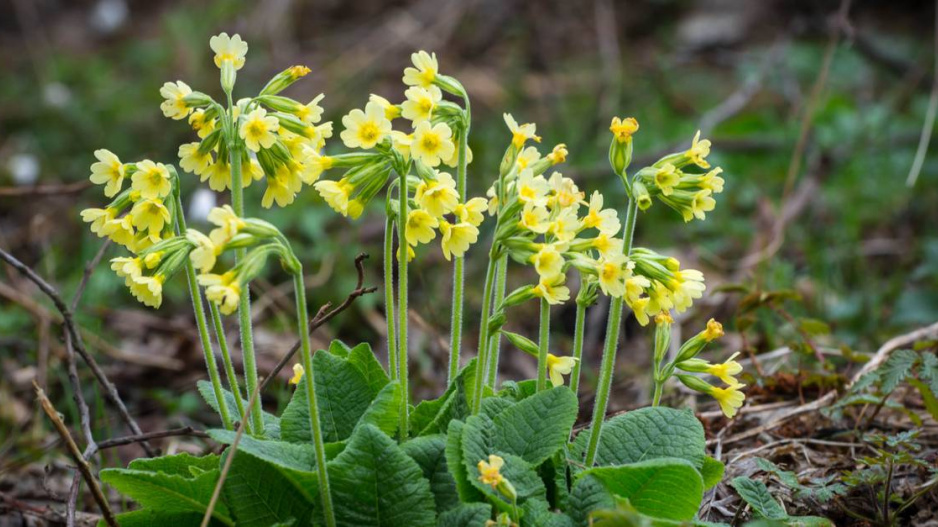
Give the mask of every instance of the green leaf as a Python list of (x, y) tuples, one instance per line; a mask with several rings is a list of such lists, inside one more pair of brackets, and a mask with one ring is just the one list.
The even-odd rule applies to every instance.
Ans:
[(584, 475), (591, 475), (604, 485), (609, 492), (628, 501), (638, 512), (654, 517), (680, 521), (692, 519), (699, 508), (703, 495), (703, 482), (699, 473), (689, 461), (677, 458), (660, 458), (621, 466), (599, 467), (584, 471)]
[(922, 363), (919, 372), (920, 378), (927, 383), (933, 395), (938, 395), (938, 358), (934, 353), (928, 352), (921, 353)]
[[(203, 514), (192, 512), (168, 512), (149, 509), (143, 509), (135, 511), (118, 514), (116, 518), (121, 527), (145, 527), (162, 526), (183, 527), (200, 527), (203, 519)], [(209, 527), (218, 527), (226, 524), (214, 518), (209, 523)], [(98, 527), (107, 527), (106, 523), (103, 519), (98, 522)]]
[(567, 514), (551, 512), (549, 504), (544, 500), (536, 499), (534, 500), (529, 500), (522, 506), (523, 512), (521, 522), (521, 527), (573, 527), (573, 522)]
[(328, 465), (334, 502), (337, 525), (353, 527), (379, 526), (384, 527), (418, 527), (435, 525), (434, 497), (419, 465), (399, 448), (395, 442), (377, 428), (370, 425), (363, 425), (355, 431), (344, 451)]
[(506, 381), (501, 384), (501, 390), (497, 393), (498, 397), (511, 399), (516, 402), (520, 401), (536, 393), (537, 393), (537, 383), (535, 379), (531, 379), (518, 382), (512, 381)]
[[(690, 410), (679, 410), (663, 407), (646, 407), (611, 418), (603, 426), (596, 457), (596, 466), (621, 465), (663, 457), (675, 457), (690, 461), (697, 470), (702, 470), (705, 456), (705, 439), (702, 425)], [(570, 454), (580, 464), (584, 458), (590, 430), (584, 430), (577, 437)]]
[(464, 368), (460, 370), (455, 379), (440, 398), (419, 403), (411, 414), (411, 432), (416, 436), (445, 433), (451, 420), (455, 419), (464, 420), (470, 413), (469, 399), (468, 395), (472, 389), (469, 379), (474, 377), (476, 359), (472, 359)]
[(573, 486), (570, 497), (570, 506), (568, 511), (575, 527), (590, 527), (589, 517), (592, 511), (615, 508), (615, 500), (599, 480), (592, 476), (587, 475), (578, 479)]
[(190, 478), (208, 471), (220, 469), (220, 457), (213, 454), (198, 457), (187, 453), (180, 454), (150, 458), (141, 458), (131, 461), (127, 468), (135, 470), (158, 472)]
[(367, 424), (375, 426), (390, 436), (394, 436), (398, 430), (399, 424), (399, 417), (401, 402), (401, 387), (398, 381), (387, 383), (378, 393), (358, 422), (356, 426), (360, 426)]
[[(331, 353), (317, 352), (313, 358), (314, 379), (321, 425), (324, 441), (333, 442), (345, 440), (351, 435), (361, 417), (369, 407), (374, 396), (368, 381), (358, 368), (350, 362)], [(301, 382), (283, 413), (281, 423), (281, 436), (285, 441), (299, 443), (308, 443), (312, 441), (309, 420), (309, 411), (306, 390)]]
[(493, 420), (495, 428), (495, 448), (501, 451), (519, 456), (533, 465), (539, 465), (561, 449), (566, 443), (577, 416), (578, 408), (577, 398), (570, 389), (564, 386), (546, 390), (529, 397), (498, 413)]
[(224, 496), (238, 527), (267, 527), (273, 524), (298, 519), (302, 525), (309, 525), (317, 498), (298, 491), (293, 482), (279, 467), (239, 450), (232, 461), (229, 472), (224, 484)]
[(737, 491), (743, 500), (747, 502), (759, 517), (771, 520), (782, 520), (787, 519), (788, 515), (770, 493), (764, 483), (744, 476), (740, 476), (732, 480), (731, 484)]
[(518, 502), (522, 503), (528, 498), (546, 498), (546, 489), (534, 466), (519, 456), (496, 449), (496, 429), (492, 419), (482, 414), (468, 417), (462, 436), (462, 456), (468, 480), (473, 486), (484, 494), (497, 500), (498, 505), (508, 506), (506, 498), (479, 480), (480, 474), (478, 467), (479, 461), (488, 461), (489, 455), (494, 454), (503, 458), (504, 464), (500, 473), (511, 482), (517, 492)]
[(725, 465), (720, 461), (705, 455), (700, 471), (704, 484), (704, 489), (708, 490), (718, 484), (721, 480), (725, 471)]
[(343, 342), (337, 339), (336, 339), (332, 341), (331, 340), (328, 350), (329, 353), (336, 356), (344, 359), (348, 357), (351, 351), (351, 348)]
[(491, 506), (485, 503), (465, 503), (440, 515), (437, 524), (438, 527), (485, 527), (486, 523), (491, 517)]
[[(281, 427), (279, 418), (267, 412), (262, 411), (262, 417), (265, 429), (265, 436), (272, 439), (280, 439), (281, 435)], [(209, 381), (203, 380), (197, 381), (197, 388), (199, 392), (208, 405), (217, 413), (219, 410), (212, 385)], [(223, 394), (229, 411), (232, 412), (233, 419), (240, 421), (240, 416), (234, 417), (237, 413), (237, 408), (234, 396), (230, 391), (223, 389)], [(245, 409), (248, 401), (244, 401)]]
[(454, 478), (448, 470), (445, 452), (446, 444), (446, 438), (441, 435), (432, 435), (412, 439), (401, 445), (402, 450), (409, 456), (417, 462), (423, 472), (424, 477), (429, 481), (431, 490), (433, 493), (437, 512), (443, 512), (459, 505), (459, 499)]
[(445, 454), (447, 465), (450, 473), (453, 477), (456, 484), (457, 493), (462, 502), (468, 502), (475, 501), (482, 498), (481, 494), (468, 479), (468, 470), (463, 458), (463, 448), (462, 444), (465, 427), (465, 422), (454, 420), (449, 422), (446, 439)]
[(378, 361), (368, 343), (360, 343), (349, 351), (347, 360), (361, 372), (370, 388), (372, 394), (376, 395), (391, 381), (383, 367)]
[(918, 356), (914, 351), (906, 349), (901, 349), (893, 352), (883, 365), (879, 369), (881, 377), (881, 388), (883, 393), (890, 393), (909, 375), (910, 371)]
[[(209, 471), (193, 478), (178, 475), (130, 469), (105, 469), (100, 472), (101, 480), (137, 502), (143, 507), (154, 509), (162, 513), (195, 513), (202, 514), (206, 512), (219, 476), (219, 469)], [(213, 510), (212, 517), (228, 525), (234, 525), (224, 502), (218, 502)]]

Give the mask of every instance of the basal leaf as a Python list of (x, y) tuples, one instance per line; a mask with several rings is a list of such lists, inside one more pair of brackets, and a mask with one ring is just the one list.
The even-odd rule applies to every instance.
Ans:
[(358, 422), (357, 426), (368, 424), (375, 426), (390, 436), (394, 436), (398, 430), (399, 424), (399, 417), (401, 402), (401, 394), (400, 383), (397, 381), (386, 383), (378, 393)]
[(463, 433), (466, 426), (464, 422), (457, 420), (453, 420), (449, 422), (446, 438), (445, 455), (448, 468), (450, 473), (453, 477), (456, 485), (457, 493), (461, 501), (468, 503), (482, 498), (481, 494), (468, 479), (468, 470), (463, 458)]
[[(167, 512), (150, 509), (142, 509), (134, 511), (118, 514), (116, 518), (121, 527), (146, 527), (161, 526), (184, 527), (200, 527), (203, 519), (203, 514), (192, 512)], [(217, 527), (225, 525), (230, 525), (213, 518), (209, 523), (209, 527)], [(103, 519), (98, 522), (98, 527), (108, 527)]]
[(452, 474), (448, 470), (445, 452), (446, 444), (446, 437), (438, 434), (411, 439), (401, 445), (402, 450), (409, 456), (417, 462), (423, 472), (425, 478), (429, 481), (431, 490), (433, 493), (437, 512), (442, 512), (451, 509), (459, 504), (459, 498), (456, 488), (456, 483)]
[(480, 461), (487, 461), (492, 454), (500, 456), (505, 461), (500, 473), (511, 482), (517, 493), (519, 504), (530, 498), (546, 498), (546, 489), (534, 466), (521, 457), (496, 449), (496, 429), (492, 420), (484, 414), (468, 417), (462, 436), (462, 457), (469, 483), (484, 494), (492, 498), (497, 498), (497, 503), (502, 506), (508, 505), (505, 497), (480, 481), (480, 473), (477, 467)]
[[(196, 477), (190, 478), (178, 475), (130, 469), (105, 469), (100, 472), (101, 480), (137, 502), (144, 508), (153, 509), (162, 513), (192, 513), (205, 514), (219, 476), (219, 470), (208, 471)], [(234, 525), (226, 505), (220, 501), (213, 511), (212, 517), (227, 525)]]
[(599, 480), (589, 475), (585, 475), (576, 481), (571, 491), (570, 498), (570, 505), (568, 511), (575, 527), (590, 527), (589, 517), (592, 512), (598, 510), (611, 509), (615, 507), (615, 501), (612, 495)]
[(349, 351), (347, 360), (361, 372), (370, 388), (374, 397), (390, 382), (390, 380), (387, 373), (378, 361), (373, 352), (371, 346), (367, 343), (360, 343)]
[[(603, 426), (596, 457), (596, 466), (621, 465), (664, 457), (675, 457), (690, 461), (697, 470), (702, 469), (705, 456), (705, 441), (703, 427), (690, 410), (679, 410), (663, 407), (646, 407), (611, 418)], [(580, 433), (571, 449), (571, 454), (575, 461), (582, 463), (589, 435), (589, 430), (585, 430)]]
[(534, 500), (529, 500), (522, 505), (523, 514), (521, 520), (521, 527), (573, 527), (573, 522), (569, 516), (563, 513), (558, 513), (552, 512), (549, 505), (545, 500), (536, 499)]
[(212, 454), (204, 456), (194, 456), (188, 453), (182, 453), (174, 455), (149, 458), (141, 458), (131, 461), (127, 468), (137, 470), (162, 473), (192, 478), (202, 473), (220, 468), (219, 456)]
[(539, 465), (563, 448), (568, 439), (578, 411), (578, 405), (576, 397), (568, 387), (558, 387), (543, 391), (529, 397), (498, 413), (493, 419), (496, 433), (494, 446), (500, 451), (516, 455), (524, 459), (533, 465)]
[(485, 527), (486, 523), (491, 517), (491, 506), (485, 503), (464, 503), (440, 515), (437, 524), (438, 527)]
[[(277, 417), (267, 412), (262, 412), (262, 417), (264, 424), (264, 434), (267, 438), (274, 439), (280, 439), (281, 435), (280, 428), (280, 418)], [(197, 388), (199, 392), (208, 405), (215, 411), (219, 411), (213, 388), (210, 382), (205, 380), (201, 380), (197, 382)], [(240, 420), (240, 416), (235, 417), (237, 413), (237, 408), (234, 396), (230, 391), (223, 389), (223, 393), (228, 408), (232, 415), (233, 420)], [(244, 401), (245, 409), (248, 401)]]
[(223, 489), (225, 500), (229, 505), (232, 516), (239, 527), (267, 527), (274, 524), (296, 520), (303, 525), (310, 524), (314, 506), (319, 497), (308, 495), (305, 488), (300, 490), (286, 473), (284, 469), (239, 450), (232, 461)]
[(788, 515), (775, 499), (774, 499), (763, 482), (742, 476), (732, 480), (731, 484), (745, 501), (751, 506), (755, 514), (762, 518), (773, 520), (782, 520), (787, 519)]
[(443, 395), (437, 399), (423, 401), (417, 405), (411, 415), (411, 430), (413, 435), (417, 436), (441, 433), (445, 433), (450, 421), (454, 419), (464, 420), (469, 414), (469, 400), (467, 396), (471, 387), (467, 388), (467, 380), (470, 376), (470, 372), (474, 373), (476, 359), (472, 359), (464, 368), (460, 370), (454, 382), (449, 385)]
[(374, 426), (364, 425), (355, 430), (344, 451), (329, 464), (329, 471), (337, 525), (352, 527), (419, 527), (435, 525), (434, 497), (419, 465), (402, 451), (394, 441)]
[(676, 458), (659, 458), (626, 465), (593, 468), (583, 472), (584, 477), (590, 475), (596, 478), (610, 493), (627, 500), (638, 512), (653, 517), (679, 521), (690, 520), (695, 516), (703, 497), (703, 481), (697, 469), (687, 460)]
[(720, 461), (705, 455), (700, 471), (703, 481), (705, 490), (708, 490), (718, 484), (722, 479), (725, 469), (725, 465)]

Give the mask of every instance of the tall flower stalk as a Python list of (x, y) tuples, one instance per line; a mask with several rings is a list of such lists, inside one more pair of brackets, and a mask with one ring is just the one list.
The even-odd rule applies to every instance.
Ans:
[(383, 266), (384, 274), (384, 286), (387, 344), (390, 375), (392, 380), (397, 380), (399, 375), (398, 366), (398, 344), (394, 304), (393, 267), (394, 258), (393, 247), (395, 222), (389, 209), (386, 215), (385, 224)]
[(541, 297), (540, 304), (539, 329), (538, 356), (538, 365), (537, 390), (541, 391), (547, 388), (548, 362), (549, 342), (550, 320), (550, 305), (547, 299)]
[(407, 439), (409, 432), (409, 377), (408, 344), (408, 258), (406, 238), (406, 231), (408, 212), (408, 190), (407, 171), (399, 173), (399, 187), (398, 232), (400, 253), (398, 260), (398, 355), (397, 359), (398, 377), (401, 388), (401, 402), (399, 431), (402, 442)]
[[(451, 314), (451, 328), (450, 351), (448, 374), (448, 384), (452, 383), (458, 374), (460, 362), (463, 318), (464, 294), (464, 257), (459, 256), (454, 259), (452, 307)], [(466, 187), (468, 156), (468, 140), (471, 124), (471, 108), (468, 95), (463, 94), (464, 106), (461, 127), (458, 133), (456, 190), (460, 201), (466, 201)]]

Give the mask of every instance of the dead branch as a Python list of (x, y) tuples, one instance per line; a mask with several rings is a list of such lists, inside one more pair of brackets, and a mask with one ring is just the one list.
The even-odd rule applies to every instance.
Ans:
[(94, 498), (102, 512), (105, 522), (112, 527), (119, 527), (108, 502), (96, 480), (87, 461), (79, 449), (64, 423), (43, 390), (34, 382), (37, 397), (43, 409), (64, 441), (69, 452), (90, 489)]
[[(331, 302), (323, 305), (309, 323), (308, 330), (311, 333), (323, 325), (341, 312), (345, 310), (359, 297), (376, 291), (378, 287), (363, 287), (365, 276), (363, 261), (369, 257), (366, 253), (360, 253), (354, 261), (358, 277), (356, 287), (341, 304), (333, 308)], [(265, 378), (258, 389), (262, 392), (272, 379), (276, 377), (285, 366), (292, 361), (301, 344), (299, 340), (297, 341)]]

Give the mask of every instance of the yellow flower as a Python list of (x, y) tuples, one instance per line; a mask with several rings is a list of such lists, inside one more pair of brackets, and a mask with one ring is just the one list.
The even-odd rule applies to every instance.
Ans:
[(247, 148), (254, 152), (258, 152), (261, 147), (266, 148), (270, 148), (275, 142), (277, 137), (274, 133), (281, 127), (276, 117), (272, 116), (267, 116), (266, 110), (262, 108), (257, 108), (245, 116), (243, 121), (240, 126), (239, 135), (244, 141)]
[(323, 180), (315, 183), (314, 187), (326, 203), (335, 211), (345, 216), (348, 214), (349, 199), (350, 195), (354, 188), (347, 180), (343, 179), (337, 182), (329, 180)]
[(278, 206), (284, 207), (292, 203), (295, 199), (296, 193), (302, 188), (302, 182), (298, 173), (294, 172), (288, 165), (279, 165), (273, 175), (269, 175), (266, 179), (267, 187), (262, 198), (262, 207), (269, 208), (276, 202)]
[(523, 149), (519, 154), (516, 161), (517, 166), (519, 170), (523, 170), (541, 158), (541, 154), (536, 147), (532, 146)]
[(574, 239), (579, 228), (580, 222), (576, 214), (575, 210), (571, 208), (567, 208), (560, 211), (554, 218), (549, 227), (548, 232), (554, 235), (560, 241), (568, 242)]
[(245, 57), (248, 50), (248, 44), (242, 40), (239, 34), (235, 34), (230, 37), (224, 32), (210, 38), (210, 48), (215, 52), (214, 61), (218, 68), (222, 67), (223, 62), (230, 62), (233, 66), (235, 70), (241, 69), (245, 62)]
[(93, 152), (98, 161), (90, 166), (92, 172), (90, 179), (93, 184), (105, 184), (104, 194), (108, 197), (112, 197), (118, 193), (121, 189), (125, 175), (124, 167), (117, 156), (108, 150), (104, 149), (100, 149)]
[(440, 123), (433, 125), (428, 121), (421, 121), (416, 127), (410, 149), (412, 157), (426, 165), (432, 167), (438, 166), (442, 159), (450, 158), (455, 150), (455, 146), (452, 140), (452, 131), (446, 123)]
[(479, 232), (477, 227), (465, 222), (452, 224), (442, 219), (439, 223), (439, 228), (442, 235), (442, 250), (445, 258), (449, 261), (452, 255), (456, 257), (462, 257), (471, 245), (477, 241)]
[(532, 263), (536, 271), (540, 277), (553, 277), (561, 273), (565, 262), (562, 252), (567, 249), (566, 244), (562, 243), (550, 243), (548, 244), (541, 244), (539, 251), (531, 256), (529, 261)]
[(299, 174), (304, 183), (311, 185), (317, 181), (323, 172), (331, 168), (334, 163), (334, 159), (328, 156), (323, 156), (313, 149), (307, 148), (303, 152), (303, 159), (302, 163), (303, 169)]
[(552, 305), (560, 304), (570, 299), (570, 290), (564, 285), (565, 276), (561, 274), (551, 277), (541, 277), (537, 286), (534, 287), (532, 291), (534, 295), (543, 299)]
[(598, 191), (594, 191), (590, 200), (588, 212), (581, 222), (581, 228), (594, 228), (598, 229), (600, 233), (611, 236), (618, 232), (621, 226), (615, 210), (611, 209), (603, 209), (604, 198)]
[(345, 129), (340, 135), (343, 142), (348, 148), (356, 148), (369, 149), (373, 148), (391, 132), (391, 121), (385, 116), (385, 111), (380, 104), (373, 101), (367, 104), (364, 111), (355, 108), (341, 119)]
[(610, 130), (614, 135), (617, 141), (621, 143), (628, 141), (631, 137), (639, 128), (639, 124), (636, 119), (629, 117), (622, 119), (618, 117), (614, 117), (611, 123)]
[(145, 199), (159, 199), (168, 196), (171, 190), (171, 182), (169, 172), (165, 165), (161, 163), (155, 163), (149, 160), (144, 160), (136, 164), (136, 171), (132, 176), (132, 188), (140, 193), (140, 196)]
[(681, 174), (672, 163), (666, 163), (655, 172), (654, 180), (655, 184), (661, 191), (663, 195), (670, 196), (673, 192), (674, 187), (680, 183), (680, 178)]
[(518, 198), (522, 203), (531, 203), (535, 205), (544, 206), (547, 204), (547, 194), (550, 189), (549, 185), (546, 179), (540, 175), (534, 176), (533, 172), (529, 169), (525, 169), (520, 172), (516, 183)]
[(401, 116), (401, 107), (395, 105), (385, 98), (375, 94), (371, 94), (369, 97), (369, 102), (373, 102), (379, 105), (384, 109), (385, 115), (388, 120), (393, 120)]
[[(127, 230), (121, 231), (123, 237), (128, 241), (124, 242), (117, 242), (124, 245), (133, 252), (138, 253), (151, 247), (161, 241), (160, 233), (141, 231), (134, 232), (131, 224), (130, 226), (130, 216), (126, 215), (121, 220), (126, 220)], [(113, 233), (110, 238), (117, 241)]]
[(488, 207), (488, 202), (485, 198), (477, 197), (471, 199), (465, 203), (459, 204), (454, 208), (453, 213), (461, 222), (465, 222), (477, 227), (484, 221), (484, 213)]
[(623, 242), (621, 239), (613, 237), (604, 233), (600, 233), (597, 237), (593, 239), (591, 243), (592, 247), (598, 251), (601, 256), (608, 257), (613, 255), (622, 253), (623, 246)]
[(449, 173), (443, 172), (436, 172), (436, 181), (421, 181), (417, 186), (415, 190), (415, 199), (420, 206), (434, 217), (441, 217), (453, 211), (459, 204), (459, 195), (456, 189), (456, 182)]
[(319, 122), (321, 120), (324, 109), (318, 104), (325, 96), (324, 94), (320, 94), (307, 104), (298, 106), (293, 112), (295, 116), (305, 123), (312, 124)]
[(155, 251), (147, 254), (143, 259), (143, 261), (147, 269), (153, 269), (157, 267), (161, 262), (165, 251)]
[[(458, 152), (458, 148), (454, 148), (453, 153), (449, 158), (442, 159), (443, 164), (454, 168), (458, 166), (459, 159)], [(467, 144), (466, 151), (466, 165), (471, 164), (473, 160), (473, 153), (471, 148)], [(454, 137), (454, 144), (456, 139)]]
[(411, 146), (413, 139), (413, 134), (408, 134), (395, 130), (390, 133), (392, 147), (396, 150), (406, 159), (410, 159)]
[(719, 176), (723, 171), (721, 167), (717, 167), (701, 177), (699, 184), (701, 188), (710, 190), (714, 193), (720, 193), (723, 191), (725, 180)]
[(573, 180), (565, 177), (560, 172), (554, 172), (548, 181), (552, 194), (550, 202), (554, 206), (558, 206), (561, 208), (571, 208), (578, 209), (580, 203), (585, 198), (585, 194), (581, 192)]
[[(136, 233), (133, 228), (131, 216), (129, 214), (119, 218), (109, 220), (104, 227), (107, 236), (116, 243), (123, 245), (129, 249), (136, 251), (138, 244), (135, 239)], [(159, 241), (159, 233), (153, 232), (148, 235), (153, 242)]]
[(186, 238), (196, 246), (189, 254), (190, 260), (194, 267), (202, 273), (209, 273), (215, 266), (217, 257), (220, 253), (223, 247), (217, 245), (207, 236), (196, 230), (187, 230), (186, 234)]
[(420, 86), (426, 88), (430, 87), (438, 75), (439, 67), (435, 53), (430, 54), (421, 50), (411, 55), (411, 59), (414, 66), (405, 68), (402, 80), (404, 84), (411, 86)]
[(203, 139), (209, 135), (216, 128), (216, 119), (212, 118), (208, 118), (204, 109), (198, 109), (193, 111), (189, 117), (188, 122), (197, 133), (198, 137)]
[(488, 461), (483, 460), (479, 461), (477, 467), (480, 474), (479, 479), (483, 484), (488, 485), (495, 489), (501, 484), (504, 479), (499, 470), (504, 466), (504, 460), (499, 456), (492, 454), (488, 456)]
[(191, 110), (186, 103), (184, 98), (192, 93), (191, 88), (181, 80), (176, 82), (167, 82), (161, 87), (160, 94), (165, 100), (160, 106), (164, 116), (177, 120), (185, 119), (189, 114)]
[(738, 384), (737, 378), (733, 377), (743, 371), (742, 365), (734, 360), (741, 352), (736, 352), (730, 356), (727, 360), (720, 364), (712, 364), (706, 369), (706, 373), (719, 378), (725, 383), (729, 385), (734, 385)]
[(401, 104), (401, 115), (406, 119), (410, 120), (415, 125), (421, 122), (430, 120), (433, 111), (442, 99), (442, 92), (437, 86), (431, 86), (427, 88), (415, 86), (406, 90), (404, 94), (407, 100)]
[(114, 270), (118, 277), (125, 279), (125, 284), (129, 286), (135, 277), (141, 276), (143, 271), (142, 264), (140, 258), (122, 257), (118, 257), (111, 259), (111, 269)]
[(161, 201), (152, 199), (144, 199), (136, 203), (131, 210), (130, 215), (132, 219), (132, 223), (137, 229), (149, 231), (151, 233), (160, 233), (163, 229), (166, 223), (170, 222), (171, 217), (168, 210)]
[(519, 225), (535, 233), (542, 234), (547, 232), (551, 225), (549, 218), (549, 213), (545, 207), (536, 205), (530, 202), (524, 204), (520, 217)]
[(562, 386), (564, 383), (563, 375), (569, 375), (572, 371), (576, 364), (577, 359), (572, 357), (558, 357), (552, 354), (548, 354), (547, 361), (547, 366), (551, 382), (554, 387)]
[(713, 387), (709, 394), (716, 399), (719, 404), (722, 411), (727, 418), (731, 418), (735, 416), (738, 409), (742, 406), (745, 399), (745, 394), (740, 390), (746, 385), (742, 384), (736, 383), (724, 388), (719, 388)]
[(138, 276), (132, 277), (129, 286), (131, 294), (139, 301), (148, 307), (159, 308), (162, 302), (162, 287), (165, 277), (159, 274), (152, 276)]
[(289, 384), (296, 385), (300, 383), (305, 371), (301, 364), (298, 363), (293, 366), (293, 376), (289, 379)]
[[(415, 252), (412, 246), (405, 244), (407, 251), (407, 261), (410, 262), (415, 258)], [(396, 257), (400, 262), (401, 252), (401, 247), (399, 246), (396, 252)]]
[(651, 286), (651, 282), (646, 277), (639, 275), (632, 275), (631, 277), (627, 278), (625, 284), (626, 298), (630, 301), (638, 300), (647, 288)]
[(707, 342), (711, 342), (723, 336), (724, 332), (722, 324), (711, 318), (708, 320), (706, 329), (703, 334), (703, 336)]
[(646, 326), (649, 322), (649, 317), (647, 313), (647, 307), (650, 301), (649, 297), (641, 297), (629, 300), (627, 297), (627, 303), (632, 310), (637, 320), (641, 326)]
[(207, 169), (201, 173), (200, 181), (204, 182), (207, 180), (210, 188), (215, 191), (221, 192), (227, 189), (231, 183), (231, 174), (229, 165), (223, 159), (219, 159), (214, 163), (207, 167)]
[(604, 294), (608, 296), (619, 298), (626, 294), (626, 281), (630, 274), (630, 264), (635, 265), (624, 255), (620, 253), (610, 257), (600, 259), (596, 264), (596, 269), (600, 287)]
[(569, 154), (568, 150), (565, 144), (562, 143), (555, 146), (550, 154), (545, 157), (554, 165), (562, 163), (566, 161), (566, 158)]
[(91, 232), (101, 237), (107, 236), (108, 234), (106, 227), (109, 221), (113, 220), (116, 216), (116, 210), (109, 208), (105, 209), (97, 208), (89, 208), (81, 211), (81, 216), (83, 221), (91, 224), (90, 227)]
[(206, 288), (206, 298), (211, 301), (217, 304), (222, 314), (229, 315), (237, 309), (241, 293), (241, 287), (237, 280), (235, 271), (229, 271), (221, 275), (215, 274), (202, 274), (198, 276), (198, 280), (199, 284)]
[[(715, 199), (711, 197), (712, 191), (708, 189), (704, 189), (697, 192), (693, 197), (691, 204), (691, 211), (696, 218), (703, 221), (705, 218), (705, 213), (714, 209), (716, 204)], [(684, 220), (688, 221), (686, 214)]]
[(210, 150), (202, 153), (199, 150), (200, 143), (194, 142), (180, 145), (178, 153), (181, 168), (187, 172), (200, 175), (207, 171), (213, 163), (213, 158)]
[(363, 212), (365, 204), (358, 198), (355, 198), (349, 201), (347, 209), (348, 217), (354, 220), (359, 218)]
[(683, 312), (692, 305), (694, 299), (701, 298), (703, 293), (706, 288), (703, 274), (699, 271), (691, 269), (674, 271), (675, 279), (672, 287), (675, 309), (679, 312)]
[(510, 114), (506, 113), (503, 116), (505, 122), (512, 134), (512, 143), (514, 147), (520, 149), (526, 141), (533, 140), (539, 143), (542, 139), (536, 133), (536, 124), (532, 123), (527, 123), (519, 126), (517, 122)]
[(652, 287), (647, 290), (650, 300), (646, 310), (649, 315), (654, 315), (663, 310), (667, 311), (674, 307), (672, 295), (672, 291), (664, 284), (656, 280), (652, 283)]
[(686, 151), (685, 154), (689, 161), (704, 169), (708, 169), (710, 165), (705, 158), (710, 154), (711, 143), (708, 139), (700, 140), (701, 133), (698, 129), (693, 139), (691, 148)]
[(234, 211), (231, 206), (226, 204), (220, 207), (216, 207), (211, 210), (207, 217), (208, 221), (218, 227), (212, 230), (209, 236), (216, 246), (222, 246), (226, 244), (244, 228), (246, 224)]
[(425, 244), (434, 239), (436, 234), (434, 228), (439, 227), (439, 221), (423, 209), (416, 209), (408, 212), (407, 221), (405, 227), (405, 238), (408, 244), (415, 246), (419, 244)]

